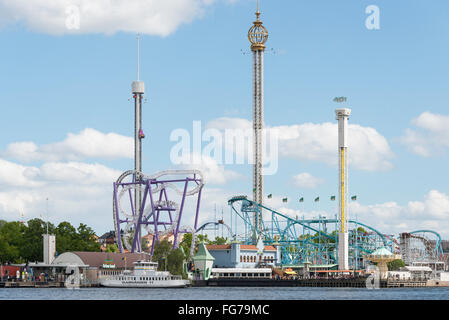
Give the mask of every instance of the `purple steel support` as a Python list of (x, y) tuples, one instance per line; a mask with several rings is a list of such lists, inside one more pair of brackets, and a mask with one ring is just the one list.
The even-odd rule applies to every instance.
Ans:
[[(160, 241), (160, 227), (164, 230), (173, 230), (174, 241), (173, 248), (178, 247), (178, 235), (189, 231), (180, 229), (183, 212), (185, 205), (189, 183), (191, 181), (198, 185), (201, 180), (197, 179), (196, 175), (192, 178), (187, 177), (183, 179), (158, 180), (154, 179), (145, 179), (137, 182), (133, 174), (133, 182), (118, 182), (114, 183), (114, 190), (113, 201), (115, 207), (114, 214), (117, 237), (117, 243), (121, 252), (125, 251), (124, 244), (121, 238), (121, 224), (124, 223), (128, 224), (133, 222), (135, 230), (132, 242), (131, 252), (142, 251), (142, 245), (140, 237), (142, 236), (142, 225), (153, 225), (154, 231), (154, 235), (151, 248), (151, 253), (153, 255), (155, 244)], [(135, 203), (132, 190), (128, 190), (131, 211), (133, 219), (126, 217), (120, 220), (119, 197), (119, 189), (129, 186), (142, 186), (145, 185), (145, 189), (140, 207)], [(182, 182), (185, 184), (183, 190), (181, 203), (177, 213), (177, 218), (171, 213), (177, 209), (170, 205), (168, 193), (164, 185), (166, 183)], [(197, 191), (198, 194), (197, 205), (195, 213), (195, 231), (198, 226), (200, 204), (201, 200), (202, 188)], [(147, 206), (148, 196), (150, 197), (151, 207), (151, 214), (144, 216), (145, 206)], [(152, 185), (162, 187), (159, 192), (159, 195), (153, 194)], [(159, 221), (166, 217), (161, 214), (167, 211), (169, 221)], [(157, 208), (154, 199), (159, 199)], [(138, 193), (137, 188), (133, 189)]]
[[(159, 206), (162, 200), (162, 196), (163, 196), (162, 190), (165, 190), (163, 189), (162, 189), (159, 194)], [(157, 217), (156, 219), (158, 222), (159, 225), (159, 216), (160, 212), (160, 208), (158, 205), (157, 212)]]
[(201, 198), (202, 188), (199, 190), (197, 202), (197, 205), (195, 219), (194, 228), (195, 232), (196, 232), (198, 225), (197, 226), (198, 222), (199, 212)]
[(151, 205), (151, 213), (152, 211), (154, 229), (154, 233), (152, 241), (151, 251), (151, 255), (153, 255), (154, 250), (155, 242), (158, 241), (158, 227), (157, 229), (158, 222), (156, 218), (154, 202), (152, 191), (150, 188), (149, 193)]
[(116, 226), (116, 236), (115, 234), (118, 244), (119, 250), (122, 254), (123, 251), (123, 248), (121, 238), (119, 212), (118, 202), (117, 195), (117, 186), (115, 182), (113, 183), (114, 197), (115, 206)]
[(177, 223), (176, 228), (174, 233), (173, 248), (177, 248), (177, 238), (179, 230), (179, 228), (182, 216), (184, 204), (186, 196), (189, 179), (186, 179), (183, 195), (180, 208), (179, 211)]
[(131, 207), (132, 215), (135, 216), (134, 204), (133, 202), (131, 190), (130, 188), (128, 191), (129, 192), (130, 202)]
[(134, 253), (137, 245), (137, 247), (139, 252), (141, 252), (140, 239), (141, 234), (140, 234), (142, 218), (145, 205), (148, 193), (152, 194), (149, 191), (150, 187), (149, 185), (149, 181), (147, 180), (145, 189), (144, 194), (144, 198), (143, 198), (141, 207), (139, 208), (139, 212), (135, 230), (135, 235), (133, 241), (132, 249), (131, 252)]
[[(163, 189), (164, 193), (165, 201), (168, 203), (169, 200), (168, 199), (167, 193), (165, 188)], [(171, 212), (171, 211), (168, 212), (169, 214), (170, 223), (173, 223), (173, 218)]]

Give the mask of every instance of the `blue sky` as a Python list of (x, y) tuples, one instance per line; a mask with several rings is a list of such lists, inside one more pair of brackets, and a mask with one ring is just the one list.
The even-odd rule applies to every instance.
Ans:
[[(64, 7), (72, 4), (84, 6), (86, 2), (64, 0), (60, 7), (44, 0), (24, 2), (0, 0), (0, 71), (1, 118), (0, 153), (4, 172), (0, 174), (0, 218), (17, 219), (23, 211), (26, 218), (37, 217), (45, 208), (45, 197), (50, 198), (52, 216), (54, 221), (88, 222), (99, 234), (112, 228), (110, 200), (114, 175), (133, 167), (133, 160), (123, 155), (82, 152), (72, 159), (64, 156), (66, 146), (47, 149), (59, 154), (51, 159), (35, 158), (27, 160), (8, 150), (10, 144), (27, 141), (39, 146), (64, 142), (69, 133), (79, 135), (85, 128), (131, 137), (133, 128), (133, 105), (130, 92), (131, 83), (136, 77), (136, 33), (141, 31), (141, 80), (145, 82), (147, 102), (144, 106), (144, 172), (151, 173), (173, 167), (169, 155), (174, 143), (169, 140), (170, 133), (177, 127), (192, 131), (192, 121), (201, 120), (203, 125), (226, 118), (251, 120), (251, 61), (247, 32), (254, 18), (256, 1), (248, 0), (221, 1), (185, 0), (166, 2), (166, 8), (160, 9), (168, 31), (151, 23), (152, 13), (145, 0), (138, 1), (144, 8), (137, 17), (125, 11), (109, 19), (92, 9), (81, 13), (80, 29), (73, 31), (64, 27)], [(331, 100), (337, 96), (346, 96), (352, 112), (350, 123), (361, 127), (360, 134), (369, 141), (364, 147), (353, 145), (351, 151), (360, 156), (359, 163), (350, 167), (350, 193), (358, 196), (357, 204), (352, 204), (352, 214), (386, 232), (396, 233), (422, 228), (430, 228), (449, 236), (449, 195), (447, 166), (449, 141), (448, 81), (449, 27), (445, 14), (449, 8), (447, 1), (389, 1), (381, 0), (359, 1), (283, 1), (261, 2), (262, 19), (270, 34), (266, 48), (276, 51), (265, 55), (265, 124), (272, 127), (286, 126), (293, 131), (295, 125), (314, 124), (318, 133), (324, 123), (336, 124), (334, 110), (338, 106)], [(312, 216), (322, 211), (330, 215), (336, 205), (327, 199), (337, 193), (337, 170), (327, 149), (311, 160), (306, 160), (309, 150), (298, 147), (297, 151), (286, 150), (280, 160), (277, 174), (265, 178), (265, 192), (275, 194), (272, 206), (293, 214), (302, 209)], [(222, 168), (228, 178), (208, 184), (210, 195), (203, 200), (204, 220), (211, 216), (214, 204), (225, 207), (228, 194), (251, 194), (251, 166), (231, 165)], [(84, 168), (83, 179), (71, 173), (59, 178), (48, 175), (44, 169), (67, 165), (71, 160)], [(380, 8), (380, 30), (367, 30), (365, 8), (374, 4)], [(293, 176), (306, 173), (322, 182), (313, 188), (303, 186)], [(20, 6), (43, 8), (47, 6), (63, 17), (46, 17), (39, 9), (27, 11)], [(303, 138), (312, 141), (333, 139), (324, 135)], [(91, 179), (96, 188), (93, 197), (89, 186), (81, 181)], [(9, 174), (15, 170), (24, 176), (23, 183)], [(306, 198), (304, 208), (296, 202), (300, 195)], [(29, 168), (39, 173), (34, 176), (23, 173)], [(368, 169), (359, 169), (367, 160), (372, 160)], [(100, 173), (88, 165), (103, 165)], [(312, 201), (317, 195), (324, 199), (317, 205)], [(108, 32), (109, 25), (118, 26), (118, 31)], [(290, 198), (287, 206), (279, 201), (282, 197)], [(105, 16), (114, 8), (104, 7)], [(389, 163), (387, 167), (378, 164), (383, 161)], [(61, 192), (67, 187), (74, 192)], [(92, 25), (93, 16), (98, 23)]]

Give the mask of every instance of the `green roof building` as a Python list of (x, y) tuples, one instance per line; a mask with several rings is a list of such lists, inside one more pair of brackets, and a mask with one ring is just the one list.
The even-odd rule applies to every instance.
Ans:
[(208, 280), (211, 274), (211, 272), (215, 258), (210, 254), (205, 245), (202, 241), (198, 246), (198, 250), (193, 259), (194, 264), (195, 268), (195, 278), (203, 280)]

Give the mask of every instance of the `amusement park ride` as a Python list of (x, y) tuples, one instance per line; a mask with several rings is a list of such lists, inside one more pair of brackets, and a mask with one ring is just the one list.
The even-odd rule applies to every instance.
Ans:
[[(420, 230), (401, 235), (399, 240), (359, 221), (349, 219), (347, 201), (347, 120), (350, 114), (350, 109), (337, 109), (336, 114), (339, 121), (339, 210), (333, 219), (320, 216), (315, 219), (302, 219), (294, 218), (270, 208), (263, 203), (263, 183), (262, 138), (261, 131), (263, 127), (263, 56), (268, 33), (261, 20), (258, 7), (255, 21), (248, 34), (253, 54), (253, 124), (254, 138), (253, 201), (246, 196), (236, 196), (227, 201), (230, 208), (231, 221), (229, 227), (223, 220), (204, 223), (199, 227), (199, 211), (204, 180), (201, 172), (197, 170), (173, 170), (147, 175), (142, 172), (141, 159), (142, 150), (141, 143), (144, 137), (141, 120), (144, 85), (140, 80), (134, 81), (132, 85), (135, 104), (135, 169), (124, 172), (113, 185), (113, 218), (119, 251), (142, 252), (142, 228), (154, 237), (150, 253), (153, 254), (154, 246), (164, 235), (173, 235), (173, 248), (178, 247), (179, 234), (192, 233), (191, 258), (195, 245), (195, 235), (209, 228), (226, 227), (229, 238), (245, 244), (253, 244), (261, 236), (266, 245), (281, 246), (281, 265), (300, 265), (306, 262), (316, 265), (338, 265), (340, 270), (365, 268), (363, 256), (383, 247), (396, 254), (400, 253), (409, 264), (415, 261), (436, 261), (442, 258), (441, 239), (438, 233), (428, 230)], [(188, 197), (193, 197), (194, 204), (194, 224), (189, 226), (184, 223), (185, 218), (186, 202)], [(336, 102), (346, 102), (339, 98)]]

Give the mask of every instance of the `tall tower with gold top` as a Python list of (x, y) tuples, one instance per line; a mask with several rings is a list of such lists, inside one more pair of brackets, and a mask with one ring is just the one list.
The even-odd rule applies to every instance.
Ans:
[(348, 212), (348, 143), (347, 139), (348, 133), (348, 119), (351, 113), (351, 110), (347, 108), (340, 108), (335, 110), (336, 118), (338, 121), (338, 144), (339, 166), (339, 194), (338, 237), (338, 262), (339, 270), (349, 270), (349, 261), (348, 228), (348, 223), (349, 219)]
[[(253, 26), (248, 30), (248, 38), (251, 44), (251, 48), (253, 55), (253, 127), (254, 139), (253, 154), (254, 158), (253, 179), (253, 199), (256, 203), (263, 204), (263, 168), (262, 149), (263, 143), (262, 141), (264, 101), (264, 56), (265, 44), (268, 38), (268, 32), (260, 19), (259, 0), (257, 3), (256, 21), (253, 22)], [(261, 232), (261, 225), (262, 215), (260, 210), (255, 211), (254, 218), (254, 225), (257, 232)]]

